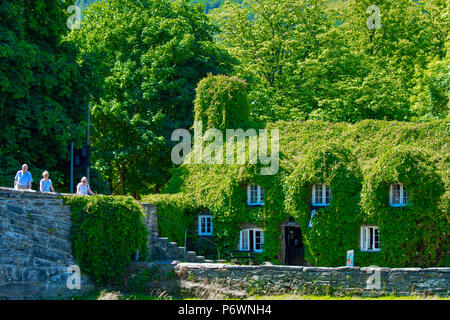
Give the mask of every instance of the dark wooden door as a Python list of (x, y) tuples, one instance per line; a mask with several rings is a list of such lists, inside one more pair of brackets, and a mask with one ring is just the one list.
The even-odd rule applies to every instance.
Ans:
[(304, 246), (303, 246), (301, 230), (299, 227), (285, 227), (285, 246), (286, 250), (285, 259), (287, 265), (305, 265), (304, 254)]

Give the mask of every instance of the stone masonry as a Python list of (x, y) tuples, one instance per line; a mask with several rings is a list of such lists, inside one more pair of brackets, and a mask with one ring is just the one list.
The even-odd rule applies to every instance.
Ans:
[(63, 205), (61, 198), (54, 194), (47, 194), (31, 191), (18, 191), (7, 188), (0, 188), (0, 300), (5, 299), (64, 299), (76, 295), (81, 295), (86, 291), (92, 289), (92, 285), (85, 277), (81, 277), (81, 289), (68, 290), (67, 285), (67, 279), (72, 275), (66, 271), (68, 267), (77, 264), (72, 254), (70, 237), (71, 221), (70, 208)]
[(149, 261), (162, 260), (174, 260), (192, 262), (214, 262), (210, 260), (205, 260), (205, 257), (197, 255), (195, 251), (185, 251), (184, 247), (180, 246), (175, 242), (171, 242), (168, 238), (159, 236), (158, 227), (157, 207), (151, 204), (141, 203), (144, 211), (144, 223), (148, 231), (148, 237)]
[[(314, 293), (318, 290), (322, 293), (326, 293), (330, 290), (375, 295), (386, 293), (403, 295), (416, 294), (436, 294), (448, 296), (449, 288), (450, 268), (404, 268), (398, 269), (382, 268), (379, 273), (380, 289), (367, 289), (367, 280), (374, 272), (369, 272), (368, 268), (350, 267), (333, 268), (265, 265), (261, 266), (240, 266), (224, 264), (205, 263), (204, 257), (196, 256), (195, 252), (188, 251), (184, 257), (184, 248), (164, 238), (159, 237), (156, 207), (149, 204), (142, 204), (144, 211), (144, 222), (149, 232), (148, 244), (151, 260), (168, 259), (195, 261), (195, 263), (173, 263), (179, 281), (193, 284), (198, 283), (209, 283), (222, 286), (228, 291), (241, 292), (248, 294)], [(65, 299), (83, 294), (95, 288), (91, 282), (82, 275), (81, 290), (67, 288), (67, 280), (71, 276), (66, 268), (77, 264), (72, 253), (70, 238), (71, 220), (70, 207), (64, 206), (60, 195), (0, 188), (0, 299)]]
[(210, 264), (180, 263), (174, 268), (180, 280), (198, 283), (214, 284), (215, 286), (237, 291), (243, 291), (248, 294), (265, 295), (288, 294), (354, 294), (366, 296), (378, 296), (383, 294), (410, 295), (432, 295), (449, 296), (450, 268), (380, 268), (379, 288), (369, 288), (367, 282), (374, 272), (368, 268), (352, 267), (339, 267), (335, 268), (269, 265), (257, 266), (242, 266), (222, 264)]

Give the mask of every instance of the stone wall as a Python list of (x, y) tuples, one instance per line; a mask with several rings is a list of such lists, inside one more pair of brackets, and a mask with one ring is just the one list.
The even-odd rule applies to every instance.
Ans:
[(145, 217), (143, 222), (147, 229), (148, 233), (148, 240), (147, 245), (149, 252), (149, 260), (158, 255), (157, 254), (157, 249), (155, 245), (159, 237), (158, 228), (158, 221), (156, 213), (157, 209), (155, 205), (144, 203), (140, 203), (143, 209), (144, 217)]
[(47, 194), (31, 191), (18, 191), (7, 188), (0, 188), (0, 299), (53, 299), (66, 298), (76, 295), (80, 295), (87, 291), (92, 289), (92, 284), (82, 275), (81, 290), (75, 289), (71, 290), (67, 289), (67, 280), (70, 276), (67, 269), (70, 265), (77, 265), (71, 250), (70, 233), (71, 223), (70, 208), (63, 205), (61, 197), (54, 194)]
[(449, 292), (450, 268), (429, 268), (425, 269), (415, 268), (380, 268), (380, 284), (379, 289), (368, 287), (367, 280), (371, 277), (376, 278), (376, 273), (368, 268), (350, 267), (327, 268), (321, 267), (281, 266), (270, 265), (256, 266), (241, 266), (221, 264), (208, 264), (180, 263), (175, 268), (176, 272), (181, 280), (199, 283), (207, 283), (236, 291), (244, 291), (248, 294), (264, 295), (289, 294), (352, 294), (370, 296), (375, 296), (386, 294), (406, 295), (419, 294), (448, 296)]

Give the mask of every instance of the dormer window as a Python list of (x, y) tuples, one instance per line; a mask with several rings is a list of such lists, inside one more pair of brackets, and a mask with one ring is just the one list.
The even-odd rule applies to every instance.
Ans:
[(397, 183), (396, 184), (392, 184), (390, 187), (390, 205), (393, 207), (399, 207), (406, 206), (409, 202), (408, 193), (407, 195), (406, 189), (403, 184)]
[(312, 205), (315, 206), (327, 206), (330, 204), (331, 196), (331, 191), (329, 186), (325, 184), (318, 184), (313, 186), (312, 191)]
[(212, 216), (210, 215), (199, 215), (198, 220), (198, 234), (201, 235), (212, 235), (213, 229), (212, 220)]
[(260, 187), (262, 186), (256, 185), (248, 185), (247, 190), (247, 204), (250, 205), (263, 205), (263, 201), (264, 189)]

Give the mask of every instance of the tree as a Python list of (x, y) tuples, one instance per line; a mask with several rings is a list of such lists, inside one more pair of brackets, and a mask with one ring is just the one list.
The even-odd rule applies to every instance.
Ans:
[(240, 63), (236, 68), (237, 75), (247, 80), (249, 84), (249, 98), (253, 106), (253, 115), (262, 119), (272, 119), (300, 117), (304, 119), (310, 111), (304, 109), (305, 105), (294, 102), (288, 92), (295, 71), (299, 62), (308, 59), (319, 47), (318, 37), (330, 27), (330, 23), (326, 18), (324, 11), (324, 1), (318, 0), (307, 1), (261, 0), (246, 0), (238, 2), (228, 0), (221, 9), (213, 10), (214, 19), (221, 29), (221, 33), (217, 37), (219, 43), (237, 57)]
[[(223, 31), (217, 36), (218, 42), (241, 61), (235, 72), (249, 83), (249, 99), (254, 108), (253, 115), (261, 119), (276, 120), (317, 119), (356, 122), (362, 119), (412, 120), (427, 110), (434, 110), (435, 117), (445, 116), (448, 105), (448, 87), (446, 78), (445, 45), (448, 38), (448, 15), (445, 0), (427, 0), (420, 2), (409, 0), (390, 1), (380, 0), (376, 4), (380, 10), (380, 28), (368, 28), (368, 21), (374, 13), (366, 11), (373, 3), (368, 0), (351, 0), (339, 5), (332, 1), (309, 0), (292, 2), (279, 0), (245, 0), (240, 3), (229, 1), (221, 8), (214, 11), (215, 20)], [(435, 78), (439, 83), (438, 87), (423, 84), (433, 82)], [(416, 104), (427, 103), (427, 107)], [(426, 94), (429, 102), (424, 102)]]
[(68, 147), (71, 140), (76, 146), (80, 146), (85, 136), (88, 92), (92, 89), (90, 75), (91, 70), (88, 60), (79, 64), (77, 60), (79, 53), (73, 44), (66, 42), (63, 38), (68, 32), (66, 25), (67, 15), (65, 11), (69, 1), (19, 0), (5, 0), (0, 3), (0, 124), (2, 129), (0, 136), (0, 185), (12, 186), (14, 174), (20, 168), (22, 163), (28, 163), (35, 179), (35, 187), (43, 169), (49, 170), (53, 181), (59, 190), (68, 190), (64, 180), (69, 176), (64, 167), (68, 159)]
[(209, 73), (225, 73), (230, 67), (231, 59), (226, 52), (217, 48), (211, 34), (217, 30), (209, 22), (200, 5), (190, 4), (186, 1), (169, 2), (164, 0), (124, 1), (112, 0), (92, 4), (85, 13), (85, 17), (80, 30), (73, 31), (71, 38), (81, 49), (83, 53), (94, 55), (98, 72), (103, 78), (104, 95), (97, 102), (92, 104), (92, 138), (94, 165), (112, 182), (113, 192), (121, 194), (132, 194), (137, 197), (139, 193), (156, 192), (165, 182), (172, 165), (170, 161), (170, 134), (176, 128), (188, 128), (193, 122), (193, 102), (197, 82)]

